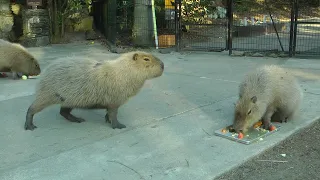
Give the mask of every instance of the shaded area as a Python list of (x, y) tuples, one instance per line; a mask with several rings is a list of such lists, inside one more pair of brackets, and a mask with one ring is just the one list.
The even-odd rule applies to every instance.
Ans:
[[(320, 120), (318, 120), (313, 123), (307, 127), (292, 135), (288, 138), (274, 147), (255, 157), (251, 160), (247, 162), (235, 169), (225, 173), (225, 174), (215, 179), (216, 180), (242, 179), (251, 180), (255, 180), (259, 178), (266, 180), (272, 180), (279, 179), (283, 180), (302, 179), (319, 179), (320, 155)], [(284, 158), (281, 154), (286, 154)]]

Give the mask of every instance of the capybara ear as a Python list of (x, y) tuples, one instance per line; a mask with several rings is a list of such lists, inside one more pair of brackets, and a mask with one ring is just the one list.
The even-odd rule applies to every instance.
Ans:
[(255, 97), (254, 95), (251, 99), (252, 102), (255, 103), (256, 103), (257, 99), (256, 95)]
[(137, 60), (138, 58), (138, 53), (135, 53), (133, 56), (133, 60)]

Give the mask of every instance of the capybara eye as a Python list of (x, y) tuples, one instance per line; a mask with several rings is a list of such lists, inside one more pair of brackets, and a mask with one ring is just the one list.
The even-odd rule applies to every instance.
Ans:
[(144, 58), (145, 61), (150, 61), (150, 59), (148, 58)]
[(248, 113), (248, 115), (251, 114), (251, 110), (249, 110)]

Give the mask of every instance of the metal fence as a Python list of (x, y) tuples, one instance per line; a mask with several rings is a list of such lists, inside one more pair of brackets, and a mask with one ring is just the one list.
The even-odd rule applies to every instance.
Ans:
[(315, 1), (295, 0), (294, 9), (294, 16), (293, 23), (295, 28), (294, 35), (293, 54), (298, 55), (300, 54), (305, 55), (320, 55), (320, 13), (319, 9), (320, 5), (320, 1)]
[(155, 4), (153, 7), (150, 0), (131, 0), (123, 1), (109, 0), (107, 20), (107, 38), (113, 43), (118, 46), (134, 46), (157, 47), (161, 48), (174, 47), (178, 50), (197, 50), (216, 51), (229, 50), (230, 54), (235, 51), (256, 52), (268, 53), (270, 52), (277, 53), (281, 52), (290, 56), (299, 54), (312, 55), (320, 55), (320, 15), (319, 11), (320, 5), (319, 1), (315, 0), (264, 0), (259, 1), (255, 0), (160, 0), (154, 0)]
[[(250, 51), (254, 51), (263, 52), (268, 51), (275, 52), (282, 51), (289, 52), (290, 36), (291, 14), (290, 7), (292, 6), (289, 1), (270, 1), (258, 2), (254, 0), (244, 0), (233, 3), (233, 8), (232, 29), (232, 50)], [(281, 8), (281, 11), (278, 10)]]
[(182, 1), (178, 1), (178, 10), (179, 24), (181, 29), (179, 38), (180, 45), (179, 49), (184, 50), (198, 50), (219, 51), (225, 49), (227, 44), (227, 29), (228, 19), (226, 15), (226, 10), (227, 4), (224, 2), (215, 3), (214, 1), (209, 1), (186, 0)]
[(175, 4), (169, 4), (162, 0), (156, 0), (153, 7), (150, 0), (127, 0), (123, 1), (111, 0), (107, 1), (102, 1), (103, 9), (106, 9), (105, 14), (101, 15), (103, 22), (99, 30), (103, 32), (109, 42), (116, 46), (125, 47), (155, 47), (156, 45), (162, 48), (171, 46), (175, 46), (176, 36), (176, 18), (174, 13), (175, 11)]

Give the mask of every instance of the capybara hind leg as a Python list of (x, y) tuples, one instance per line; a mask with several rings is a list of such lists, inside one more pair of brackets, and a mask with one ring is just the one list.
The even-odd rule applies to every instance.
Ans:
[(17, 72), (12, 71), (12, 79), (16, 80), (20, 78), (19, 77), (17, 73)]
[(279, 120), (277, 120), (281, 123), (287, 123), (288, 117), (289, 119), (289, 114), (288, 114), (284, 112), (279, 112)]
[(105, 116), (105, 120), (107, 123), (111, 123), (111, 121), (110, 121), (108, 113), (107, 112)]
[(71, 122), (75, 122), (80, 123), (85, 121), (84, 119), (76, 117), (75, 116), (71, 114), (72, 108), (61, 107), (60, 110), (60, 114), (66, 119)]
[(33, 124), (33, 119), (34, 115), (50, 105), (52, 105), (52, 103), (45, 103), (38, 100), (34, 101), (28, 109), (27, 112), (25, 126), (24, 125), (25, 130), (33, 130), (38, 127)]
[(110, 108), (109, 107), (108, 112), (107, 114), (108, 118), (107, 117), (106, 120), (108, 119), (109, 122), (111, 122), (111, 125), (113, 129), (117, 128), (118, 129), (126, 128), (127, 127), (123, 124), (122, 124), (117, 120), (118, 108)]

